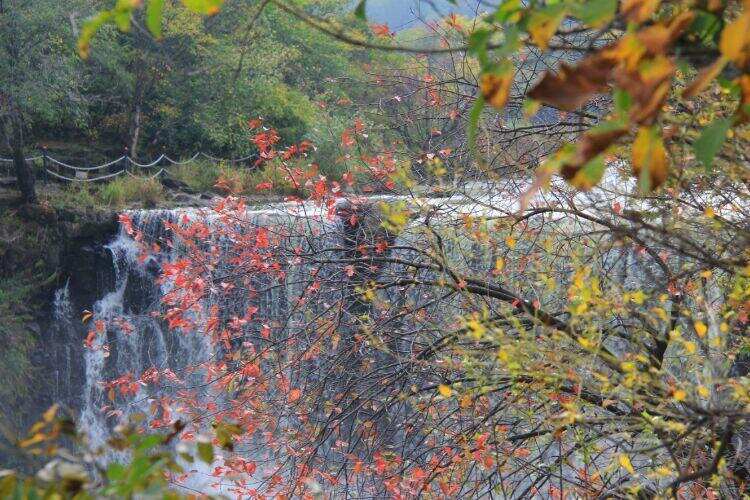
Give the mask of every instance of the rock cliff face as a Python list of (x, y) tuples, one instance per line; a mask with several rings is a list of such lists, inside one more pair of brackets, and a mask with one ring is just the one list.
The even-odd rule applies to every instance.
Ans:
[(66, 283), (73, 315), (78, 315), (106, 289), (111, 288), (113, 282), (111, 259), (104, 246), (116, 234), (118, 227), (116, 213), (108, 211), (84, 211), (58, 210), (41, 206), (0, 206), (0, 380), (10, 382), (0, 387), (0, 418), (4, 423), (0, 429), (0, 467), (26, 465), (26, 459), (17, 454), (12, 443), (55, 401), (72, 408), (79, 407), (84, 367), (69, 360), (82, 359), (82, 337), (69, 339), (72, 329), (60, 329), (56, 322), (55, 308), (60, 302), (56, 296)]

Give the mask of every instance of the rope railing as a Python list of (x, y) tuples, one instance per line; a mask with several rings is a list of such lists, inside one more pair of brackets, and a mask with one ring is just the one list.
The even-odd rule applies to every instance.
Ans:
[[(72, 165), (46, 154), (24, 158), (28, 162), (43, 160), (43, 170), (53, 178), (63, 181), (72, 182), (94, 182), (111, 179), (125, 173), (132, 177), (149, 178), (156, 178), (161, 175), (168, 172), (167, 168), (174, 165), (186, 165), (194, 162), (201, 156), (211, 161), (236, 164), (247, 161), (255, 157), (255, 155), (234, 159), (226, 159), (215, 157), (203, 152), (197, 152), (192, 157), (182, 160), (176, 160), (164, 154), (147, 163), (141, 163), (129, 156), (125, 155), (100, 165), (85, 167)], [(138, 176), (128, 171), (128, 165), (142, 170), (157, 167), (164, 161), (170, 164), (165, 167), (161, 167), (155, 174), (144, 176)], [(120, 170), (95, 177), (88, 177), (92, 173), (116, 166), (122, 162), (127, 163)], [(0, 163), (12, 164), (14, 159), (0, 157)], [(64, 168), (75, 173), (74, 177), (64, 175)], [(58, 168), (58, 171), (51, 170), (50, 166)]]

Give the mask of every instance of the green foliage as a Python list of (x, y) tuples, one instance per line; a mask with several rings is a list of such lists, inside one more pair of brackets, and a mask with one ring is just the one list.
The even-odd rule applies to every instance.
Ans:
[(63, 207), (93, 208), (99, 206), (101, 202), (98, 196), (98, 189), (94, 186), (88, 183), (74, 183), (69, 185), (64, 186), (59, 193), (47, 197), (46, 194), (42, 194), (42, 199), (48, 198), (53, 205)]
[(710, 125), (703, 130), (700, 137), (696, 140), (693, 146), (695, 151), (696, 157), (709, 171), (713, 165), (714, 158), (721, 148), (732, 125), (732, 119), (717, 119)]
[[(347, 115), (348, 111), (329, 105), (343, 98), (349, 99), (367, 91), (364, 83), (351, 84), (344, 90), (336, 81), (342, 78), (355, 83), (363, 73), (360, 64), (371, 59), (371, 55), (343, 44), (294, 19), (269, 3), (256, 20), (249, 35), (235, 20), (255, 18), (258, 6), (254, 3), (232, 2), (224, 4), (199, 0), (185, 4), (151, 0), (142, 11), (129, 2), (120, 2), (111, 10), (92, 18), (87, 25), (97, 33), (94, 38), (85, 30), (83, 44), (89, 58), (88, 64), (79, 64), (76, 69), (85, 75), (82, 100), (90, 121), (99, 126), (74, 128), (71, 133), (102, 142), (132, 146), (137, 117), (140, 121), (140, 144), (136, 144), (136, 156), (148, 157), (143, 145), (162, 147), (169, 152), (209, 151), (224, 157), (238, 157), (253, 153), (254, 147), (248, 140), (247, 121), (261, 116), (290, 144), (314, 135), (314, 128), (333, 117)], [(305, 0), (299, 5), (325, 16), (338, 15), (342, 10), (342, 3), (332, 0)], [(142, 30), (118, 29), (119, 11), (127, 11), (132, 18), (147, 25), (160, 43)], [(222, 11), (207, 23), (202, 15), (214, 13), (219, 6)], [(76, 40), (67, 38), (71, 51)]]
[(0, 343), (3, 347), (0, 351), (0, 377), (6, 382), (0, 385), (0, 401), (11, 401), (18, 397), (26, 394), (28, 390), (28, 382), (34, 370), (29, 356), (37, 340), (27, 326), (33, 319), (28, 306), (29, 300), (34, 291), (34, 284), (17, 277), (2, 279), (0, 285)]
[(37, 2), (13, 2), (3, 8), (4, 12), (0, 13), (0, 99), (0, 122), (12, 113), (19, 113), (26, 121), (39, 122), (63, 128), (80, 123), (85, 114), (85, 105), (80, 98), (81, 83), (83, 75), (76, 63), (77, 59), (74, 48), (74, 36), (68, 17), (70, 10), (80, 7), (82, 2), (77, 0), (63, 3), (50, 0), (42, 0)]
[(195, 161), (186, 164), (180, 165), (170, 168), (169, 172), (169, 176), (180, 182), (185, 184), (188, 188), (198, 192), (209, 192), (213, 191), (221, 172), (220, 166), (216, 162), (208, 161)]
[[(63, 438), (77, 444), (79, 453), (67, 451), (59, 454), (61, 458), (53, 458), (32, 477), (26, 477), (14, 471), (3, 471), (0, 475), (0, 498), (135, 498), (157, 496), (164, 499), (183, 498), (178, 493), (169, 491), (168, 473), (182, 473), (183, 469), (177, 462), (177, 457), (168, 446), (184, 427), (178, 420), (169, 434), (145, 434), (137, 432), (132, 425), (125, 426), (108, 443), (109, 447), (127, 453), (131, 459), (125, 464), (114, 462), (108, 465), (102, 480), (95, 481), (85, 463), (82, 450), (87, 449), (84, 440), (76, 434), (75, 426), (67, 416), (59, 415), (59, 407), (55, 404), (43, 414), (42, 419), (31, 427), (28, 437), (20, 442), (19, 446), (30, 456), (56, 456)], [(194, 460), (189, 453), (183, 453), (182, 458), (187, 461)], [(89, 450), (90, 455), (99, 455), (103, 450)]]
[(128, 204), (137, 203), (147, 207), (154, 207), (164, 198), (163, 187), (157, 178), (146, 178), (127, 176), (122, 176), (103, 186), (99, 194), (99, 198), (104, 204), (115, 207), (122, 207)]

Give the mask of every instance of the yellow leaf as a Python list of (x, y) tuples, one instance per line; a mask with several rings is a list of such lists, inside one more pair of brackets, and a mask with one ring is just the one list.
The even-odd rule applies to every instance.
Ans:
[(672, 472), (668, 467), (662, 466), (658, 468), (655, 471), (658, 475), (662, 477), (666, 477), (672, 475)]
[(659, 307), (656, 307), (651, 310), (659, 317), (660, 320), (664, 321), (668, 320), (669, 316), (665, 310)]
[(626, 372), (633, 372), (637, 369), (635, 363), (631, 362), (622, 362), (620, 365), (621, 369)]
[(632, 169), (635, 176), (641, 179), (641, 186), (646, 190), (651, 190), (659, 186), (666, 180), (668, 169), (666, 151), (661, 137), (658, 131), (655, 127), (640, 127), (632, 148)]
[(639, 290), (635, 292), (634, 292), (630, 295), (631, 301), (637, 304), (637, 305), (641, 305), (645, 302), (646, 296), (644, 292), (640, 290)]
[(495, 272), (498, 273), (502, 272), (505, 266), (505, 259), (501, 257), (496, 258), (495, 267)]
[(480, 86), (481, 91), (486, 101), (495, 108), (502, 109), (507, 101), (513, 79), (513, 71), (507, 70), (500, 74), (488, 73), (482, 75)]
[(506, 236), (505, 242), (508, 248), (513, 249), (516, 247), (516, 240), (512, 236), (508, 236), (507, 238)]
[(55, 417), (59, 408), (59, 404), (53, 404), (50, 408), (43, 413), (43, 421), (50, 424)]
[(31, 437), (27, 439), (20, 442), (19, 445), (20, 447), (25, 448), (29, 447), (44, 441), (47, 437), (44, 433), (38, 432)]
[(636, 473), (631, 461), (628, 456), (624, 454), (620, 454), (618, 457), (618, 461), (620, 466), (628, 472), (633, 475)]
[(704, 398), (708, 398), (710, 394), (710, 391), (705, 386), (701, 385), (702, 386), (698, 386), (697, 391), (700, 396)]
[(727, 58), (741, 66), (748, 55), (745, 51), (745, 47), (750, 41), (750, 10), (745, 10), (743, 14), (734, 21), (725, 27), (721, 35), (719, 46), (721, 53)]
[(450, 386), (442, 384), (441, 383), (438, 387), (438, 391), (440, 395), (446, 398), (450, 397), (451, 396), (453, 392)]
[(580, 345), (585, 349), (591, 349), (596, 345), (591, 341), (589, 340), (584, 337), (578, 337), (577, 340)]
[(510, 358), (508, 352), (502, 349), (498, 351), (497, 356), (498, 360), (503, 363), (507, 364)]
[(679, 401), (677, 402), (684, 401), (687, 395), (685, 390), (679, 389), (675, 390), (672, 396), (674, 400)]
[(707, 218), (713, 218), (715, 217), (715, 213), (714, 209), (710, 206), (709, 206), (705, 209), (704, 214)]
[(539, 10), (534, 10), (529, 19), (527, 27), (532, 42), (545, 51), (548, 46), (549, 41), (558, 29), (558, 27), (565, 17), (566, 12), (561, 3)]
[(482, 338), (482, 337), (486, 332), (486, 327), (479, 321), (473, 319), (467, 322), (467, 327), (471, 332), (473, 337), (478, 340)]
[(708, 329), (706, 324), (701, 321), (697, 321), (694, 323), (694, 327), (697, 334), (700, 338), (703, 338), (706, 334)]
[(684, 347), (688, 354), (693, 354), (697, 351), (697, 347), (695, 343), (690, 341), (686, 341), (684, 344)]

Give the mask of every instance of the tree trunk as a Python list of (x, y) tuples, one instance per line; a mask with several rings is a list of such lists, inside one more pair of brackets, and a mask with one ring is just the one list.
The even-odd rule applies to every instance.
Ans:
[(144, 76), (142, 72), (138, 71), (136, 75), (131, 112), (130, 139), (130, 156), (137, 161), (143, 115), (143, 102), (145, 95), (145, 87)]
[(141, 104), (137, 104), (135, 109), (134, 116), (132, 132), (131, 136), (130, 155), (132, 158), (137, 160), (137, 154), (139, 143), (139, 139), (141, 128)]
[(24, 156), (24, 140), (23, 127), (18, 118), (13, 121), (13, 141), (12, 145), (13, 159), (18, 188), (25, 203), (33, 204), (37, 203), (37, 199), (36, 195), (34, 173), (26, 161)]

